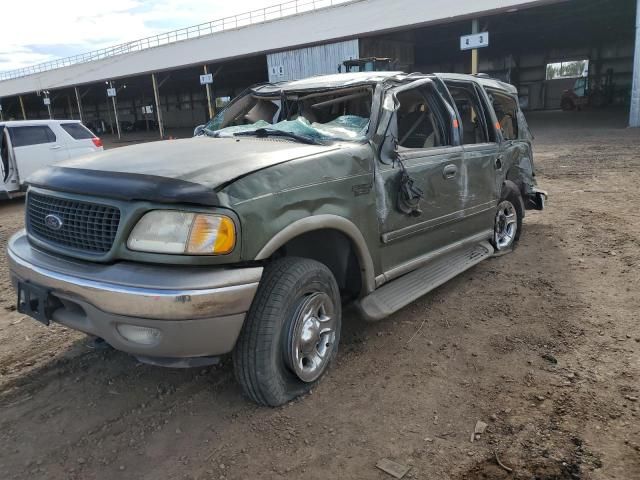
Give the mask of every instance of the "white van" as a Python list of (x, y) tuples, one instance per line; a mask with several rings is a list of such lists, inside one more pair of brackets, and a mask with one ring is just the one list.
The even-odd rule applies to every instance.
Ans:
[(25, 120), (0, 122), (0, 198), (10, 198), (15, 194), (25, 190), (25, 180), (36, 170), (60, 161), (103, 150), (102, 141), (97, 137), (78, 120)]

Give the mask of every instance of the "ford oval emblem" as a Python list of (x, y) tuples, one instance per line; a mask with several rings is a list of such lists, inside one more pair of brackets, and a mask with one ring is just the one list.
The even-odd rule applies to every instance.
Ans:
[(62, 222), (61, 218), (56, 215), (52, 214), (48, 214), (44, 219), (44, 222), (47, 228), (56, 231), (60, 230), (63, 226), (63, 222)]

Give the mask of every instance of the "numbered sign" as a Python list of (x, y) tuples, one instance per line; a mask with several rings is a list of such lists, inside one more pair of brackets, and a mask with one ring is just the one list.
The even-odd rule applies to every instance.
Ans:
[(203, 85), (212, 84), (213, 82), (213, 74), (209, 73), (210, 74), (206, 74), (200, 75), (200, 84)]
[(107, 96), (110, 97), (115, 97), (116, 95), (116, 88), (108, 88), (107, 91)]
[(483, 32), (481, 33), (463, 36), (460, 39), (460, 49), (465, 50), (481, 48), (489, 46), (489, 32)]
[(43, 99), (44, 105), (50, 105), (51, 103), (51, 101), (49, 97), (44, 97)]

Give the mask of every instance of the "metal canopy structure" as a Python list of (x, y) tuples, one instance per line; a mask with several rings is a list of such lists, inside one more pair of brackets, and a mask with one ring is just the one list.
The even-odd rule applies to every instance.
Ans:
[(69, 87), (96, 82), (243, 57), (300, 46), (322, 43), (364, 35), (441, 22), (533, 6), (562, 0), (479, 0), (472, 2), (452, 2), (448, 0), (405, 0), (391, 4), (385, 0), (295, 0), (278, 6), (267, 9), (179, 30), (158, 36), (135, 41), (102, 50), (5, 73), (5, 79), (0, 81), (0, 97), (49, 89)]
[[(631, 105), (630, 126), (640, 123), (640, 19), (634, 29), (637, 0), (479, 0), (475, 2), (451, 2), (447, 0), (401, 0), (390, 3), (385, 0), (293, 0), (280, 5), (174, 31), (85, 54), (0, 74), (0, 100), (5, 118), (42, 118), (51, 115), (61, 118), (80, 118), (101, 132), (156, 130), (163, 138), (165, 129), (190, 129), (210, 119), (227, 100), (252, 84), (288, 80), (341, 71), (345, 60), (373, 57), (391, 58), (395, 70), (431, 72), (483, 72), (518, 86), (522, 108), (541, 109), (560, 108), (562, 95), (574, 88), (575, 78), (546, 79), (546, 68), (555, 62), (587, 61), (589, 82), (606, 94), (608, 105)], [(460, 49), (460, 38), (475, 32), (490, 41), (487, 49)], [(118, 97), (109, 97), (105, 88), (113, 83)], [(50, 105), (43, 106), (44, 98), (50, 98)], [(201, 77), (211, 78), (203, 85)]]

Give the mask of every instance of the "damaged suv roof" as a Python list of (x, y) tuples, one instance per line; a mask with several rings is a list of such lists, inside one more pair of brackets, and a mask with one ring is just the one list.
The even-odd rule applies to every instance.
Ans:
[(310, 90), (330, 88), (345, 87), (352, 85), (371, 83), (371, 84), (378, 83), (392, 77), (406, 76), (407, 74), (399, 72), (365, 72), (347, 73), (328, 75), (321, 75), (299, 80), (265, 84), (252, 88), (253, 91), (259, 93), (278, 93), (283, 90)]
[(501, 89), (513, 94), (517, 94), (517, 89), (512, 85), (483, 74), (474, 75), (450, 73), (431, 73), (427, 74), (417, 73), (409, 74), (399, 71), (391, 72), (365, 72), (343, 73), (328, 75), (320, 75), (300, 80), (287, 81), (263, 84), (253, 87), (252, 91), (258, 94), (278, 94), (282, 91), (317, 90), (346, 87), (356, 85), (380, 83), (393, 78), (398, 81), (417, 80), (421, 78), (432, 78), (436, 77), (449, 80), (472, 80), (486, 87)]

